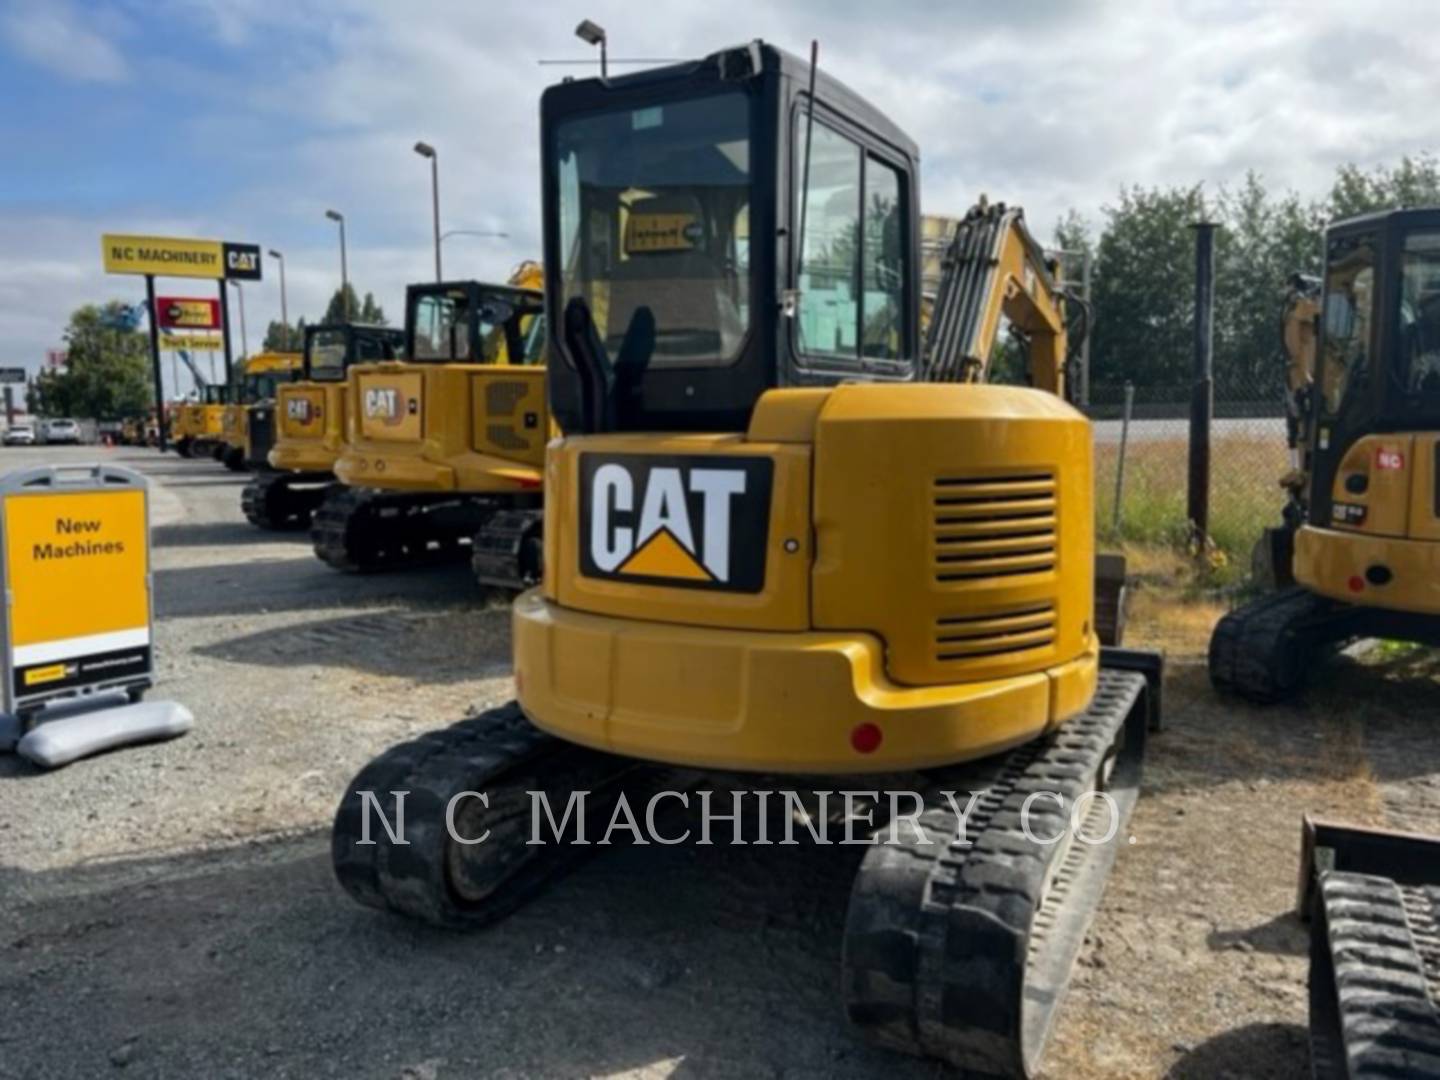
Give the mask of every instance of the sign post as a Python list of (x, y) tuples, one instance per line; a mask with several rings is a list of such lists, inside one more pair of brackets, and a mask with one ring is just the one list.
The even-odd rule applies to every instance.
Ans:
[[(262, 277), (261, 251), (258, 245), (210, 240), (156, 237), (123, 234), (103, 234), (101, 238), (103, 266), (107, 273), (142, 274), (146, 279), (152, 365), (158, 414), (163, 418), (165, 414), (158, 331), (161, 316), (154, 291), (154, 277), (161, 276), (213, 279), (218, 282), (220, 322), (223, 335), (226, 383), (232, 382), (232, 355), (226, 295), (226, 280), (260, 281)], [(163, 419), (160, 424), (159, 447), (163, 453), (167, 443), (167, 427)]]
[(158, 448), (161, 453), (166, 452), (169, 433), (169, 421), (164, 407), (163, 378), (159, 346), (159, 332), (153, 274), (145, 274), (148, 318), (148, 328), (154, 385), (159, 419), (158, 428)]

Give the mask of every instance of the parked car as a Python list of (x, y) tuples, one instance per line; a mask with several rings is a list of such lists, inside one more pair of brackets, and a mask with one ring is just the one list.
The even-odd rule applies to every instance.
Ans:
[(79, 444), (81, 437), (81, 433), (79, 425), (75, 420), (66, 418), (46, 420), (42, 422), (41, 432), (43, 440), (46, 444)]
[(36, 442), (36, 436), (33, 426), (28, 424), (16, 424), (9, 427), (3, 435), (3, 444), (8, 446), (15, 445), (33, 446)]

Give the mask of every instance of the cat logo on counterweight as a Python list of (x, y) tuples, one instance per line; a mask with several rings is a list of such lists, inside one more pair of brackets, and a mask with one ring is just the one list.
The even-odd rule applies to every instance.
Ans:
[(601, 454), (581, 455), (581, 573), (586, 576), (681, 587), (756, 592), (763, 590), (774, 462), (764, 457)]

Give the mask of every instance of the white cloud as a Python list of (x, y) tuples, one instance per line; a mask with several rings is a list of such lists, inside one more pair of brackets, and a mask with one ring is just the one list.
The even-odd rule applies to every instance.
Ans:
[(0, 36), (17, 52), (32, 62), (67, 78), (85, 81), (120, 82), (129, 78), (129, 66), (116, 45), (99, 30), (100, 25), (114, 25), (114, 19), (83, 18), (65, 0), (15, 0), (0, 16)]
[[(1235, 183), (1252, 167), (1273, 187), (1323, 195), (1338, 163), (1372, 165), (1440, 146), (1440, 110), (1434, 106), (1433, 72), (1440, 69), (1440, 35), (1404, 32), (1434, 18), (1427, 0), (1309, 3), (1301, 9), (1246, 0), (1156, 0), (1142, 4), (1105, 0), (1042, 0), (1001, 6), (979, 0), (916, 0), (880, 5), (854, 0), (737, 0), (644, 7), (629, 0), (580, 0), (558, 4), (421, 0), (376, 5), (347, 0), (285, 7), (246, 0), (172, 0), (162, 10), (234, 54), (237, 120), (252, 134), (283, 116), (301, 120), (308, 134), (245, 167), (241, 191), (216, 206), (185, 206), (177, 232), (260, 242), (287, 252), (291, 315), (318, 313), (339, 278), (333, 226), (321, 216), (329, 205), (347, 214), (351, 278), (399, 318), (404, 283), (432, 275), (428, 164), (410, 151), (418, 137), (439, 148), (444, 227), (506, 231), (507, 242), (456, 236), (445, 244), (447, 276), (503, 277), (515, 261), (539, 255), (538, 98), (546, 84), (587, 68), (541, 67), (538, 59), (595, 57), (570, 31), (585, 16), (608, 28), (613, 57), (694, 57), (757, 35), (803, 55), (812, 36), (821, 42), (821, 65), (899, 121), (921, 145), (925, 209), (959, 213), (981, 193), (1022, 206), (1042, 236), (1069, 206), (1095, 219), (1121, 184)], [(71, 306), (125, 290), (98, 272), (97, 234), (105, 229), (141, 230), (145, 206), (97, 220), (0, 221), (10, 272), (0, 280), (0, 334), (28, 360), (56, 339)], [(279, 293), (267, 259), (266, 282), (248, 292), (251, 328), (279, 316)], [(197, 155), (214, 151), (237, 127), (199, 117), (190, 126)], [(56, 260), (79, 269), (57, 277)]]

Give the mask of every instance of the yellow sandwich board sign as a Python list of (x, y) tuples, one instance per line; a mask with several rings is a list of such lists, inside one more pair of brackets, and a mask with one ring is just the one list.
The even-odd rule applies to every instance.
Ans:
[(0, 532), (4, 551), (0, 564), (6, 601), (3, 648), (5, 712), (17, 713), (56, 697), (89, 693), (99, 689), (142, 689), (151, 685), (153, 668), (148, 512), (145, 481), (138, 473), (114, 466), (95, 465), (76, 470), (44, 466), (0, 476)]

